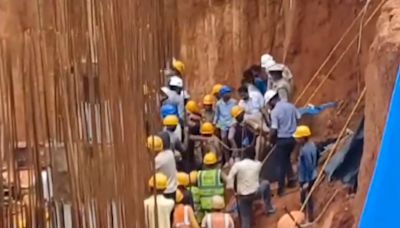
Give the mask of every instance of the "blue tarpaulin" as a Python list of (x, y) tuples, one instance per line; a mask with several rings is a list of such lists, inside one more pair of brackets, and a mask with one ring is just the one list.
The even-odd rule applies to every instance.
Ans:
[(400, 177), (399, 173), (400, 159), (400, 135), (398, 130), (400, 126), (400, 87), (399, 72), (393, 91), (390, 107), (382, 140), (381, 149), (377, 161), (374, 174), (371, 183), (369, 191), (359, 225), (360, 228), (393, 227), (400, 227), (400, 223), (397, 220), (398, 210), (400, 203)]

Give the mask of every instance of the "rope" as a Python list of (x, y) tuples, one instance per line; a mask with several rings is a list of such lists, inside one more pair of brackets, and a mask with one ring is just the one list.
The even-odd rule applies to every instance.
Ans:
[[(344, 39), (351, 30), (355, 24), (358, 19), (363, 15), (364, 15), (368, 7), (364, 7), (359, 13), (348, 28), (328, 55), (324, 61), (318, 69), (311, 78), (310, 80), (299, 95), (297, 97), (295, 103), (296, 105), (300, 101), (310, 87), (313, 82), (314, 82), (333, 55), (343, 41)], [(376, 7), (374, 11), (364, 24), (363, 26), (366, 26), (375, 15), (384, 3), (386, 1), (382, 0), (378, 6)], [(353, 40), (357, 40), (357, 37), (361, 34), (357, 34)], [(310, 99), (306, 102), (307, 103), (308, 103)], [(336, 65), (335, 68), (338, 64), (334, 64)], [(325, 80), (322, 82), (325, 82), (326, 78)], [(347, 52), (348, 50), (344, 51)], [(341, 56), (340, 61), (342, 57)], [(353, 43), (356, 41), (352, 42)], [(331, 73), (327, 74), (328, 75)]]
[(340, 133), (334, 145), (330, 151), (328, 156), (319, 173), (315, 182), (307, 196), (307, 197), (301, 207), (300, 211), (302, 211), (303, 212), (307, 204), (310, 199), (312, 194), (316, 189), (318, 186), (324, 175), (324, 171), (329, 162), (334, 154), (338, 146), (341, 139), (345, 134), (347, 128), (350, 123), (350, 122), (356, 111), (361, 103), (361, 102), (365, 95), (366, 91), (366, 87), (365, 86), (362, 92), (361, 92), (355, 105)]

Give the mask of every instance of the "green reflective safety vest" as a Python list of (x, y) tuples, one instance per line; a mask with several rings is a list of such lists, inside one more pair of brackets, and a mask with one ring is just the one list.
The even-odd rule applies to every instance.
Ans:
[(199, 188), (195, 186), (189, 187), (192, 194), (194, 205), (194, 212), (196, 219), (199, 223), (201, 223), (204, 215), (205, 214), (201, 211), (200, 200)]
[(224, 197), (224, 185), (221, 180), (221, 170), (219, 169), (214, 169), (210, 170), (204, 170), (199, 172), (198, 177), (199, 194), (200, 198), (200, 204), (202, 209), (205, 210), (211, 210), (212, 208), (212, 197), (216, 195), (220, 195), (220, 196)]

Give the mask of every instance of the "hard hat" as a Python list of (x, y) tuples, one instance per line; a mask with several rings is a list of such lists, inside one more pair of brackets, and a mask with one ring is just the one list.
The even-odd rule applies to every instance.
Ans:
[(166, 104), (161, 107), (160, 111), (162, 118), (164, 118), (169, 115), (178, 115), (178, 111), (176, 106), (171, 104)]
[(184, 74), (185, 66), (183, 62), (179, 60), (173, 60), (173, 67), (181, 74), (179, 75), (183, 75)]
[(184, 196), (182, 192), (178, 189), (176, 192), (176, 194), (175, 199), (176, 203), (181, 203), (183, 200)]
[(283, 71), (284, 69), (284, 65), (282, 64), (275, 64), (266, 69), (269, 71)]
[(207, 95), (205, 96), (204, 96), (203, 100), (203, 104), (206, 105), (212, 105), (214, 102), (214, 97), (211, 95)]
[(197, 180), (198, 172), (196, 171), (191, 171), (189, 175), (190, 179), (190, 183), (193, 185), (196, 185), (197, 184)]
[(175, 115), (170, 115), (166, 116), (163, 120), (163, 125), (166, 126), (177, 126), (179, 124), (179, 120), (177, 116)]
[[(299, 211), (292, 211), (290, 213), (293, 218), (293, 220), (288, 213), (284, 214), (279, 220), (277, 224), (277, 228), (296, 228), (296, 223), (298, 224), (303, 224), (305, 221), (305, 214)], [(293, 222), (296, 221), (296, 222), (297, 223)]]
[(186, 187), (188, 186), (190, 181), (189, 179), (189, 175), (187, 173), (183, 172), (178, 172), (176, 178), (177, 178), (178, 186), (182, 186)]
[(169, 88), (164, 86), (165, 87), (161, 87), (161, 91), (167, 96), (169, 96), (170, 92), (170, 89)]
[(217, 163), (218, 161), (216, 154), (213, 152), (209, 152), (204, 156), (203, 163), (206, 165), (213, 165)]
[(265, 69), (267, 69), (276, 64), (276, 63), (271, 55), (267, 54), (265, 54), (261, 56), (261, 67)]
[(277, 94), (278, 93), (274, 90), (268, 90), (265, 94), (264, 96), (265, 104), (268, 104), (272, 98), (274, 98)]
[(187, 102), (186, 106), (186, 110), (191, 113), (198, 113), (196, 114), (200, 113), (200, 110), (196, 102), (192, 100), (191, 100)]
[(169, 81), (169, 85), (168, 83), (169, 86), (173, 86), (181, 88), (183, 88), (183, 80), (178, 76), (172, 76)]
[(159, 152), (163, 150), (163, 143), (162, 139), (158, 136), (152, 135), (154, 136), (149, 136), (147, 139), (147, 145), (148, 149), (149, 149), (155, 152)]
[(224, 199), (222, 196), (218, 195), (214, 195), (212, 198), (212, 208), (216, 210), (221, 210), (225, 208), (225, 204)]
[(213, 134), (214, 132), (214, 127), (211, 123), (207, 122), (203, 124), (202, 125), (200, 130), (201, 134)]
[(300, 125), (302, 126), (298, 126), (294, 134), (293, 135), (294, 138), (300, 138), (307, 137), (311, 136), (311, 131), (309, 127), (304, 125)]
[(232, 89), (228, 86), (223, 86), (220, 91), (219, 94), (221, 96), (223, 96), (232, 92)]
[(149, 180), (148, 184), (150, 188), (154, 188), (154, 177), (155, 179), (155, 188), (158, 190), (164, 190), (166, 189), (168, 184), (168, 180), (167, 176), (162, 173), (156, 173), (156, 174), (152, 176)]
[(231, 113), (232, 117), (237, 118), (240, 114), (244, 112), (244, 109), (241, 107), (237, 105), (235, 106), (231, 109)]
[(223, 86), (222, 84), (217, 84), (213, 86), (212, 90), (212, 94), (214, 95), (218, 95), (219, 94), (221, 89)]

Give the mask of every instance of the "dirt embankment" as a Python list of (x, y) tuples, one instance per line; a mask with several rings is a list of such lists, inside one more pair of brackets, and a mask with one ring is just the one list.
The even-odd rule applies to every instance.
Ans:
[(400, 1), (396, 0), (389, 0), (384, 6), (376, 26), (377, 26), (377, 33), (370, 50), (370, 58), (366, 70), (365, 77), (367, 89), (365, 113), (366, 117), (365, 121), (365, 139), (364, 152), (359, 179), (359, 188), (354, 207), (356, 218), (360, 215), (373, 173), (376, 161), (380, 148), (381, 139), (384, 128), (393, 88), (397, 73), (398, 68), (400, 61)]

